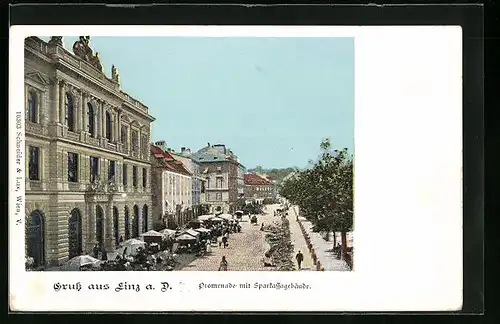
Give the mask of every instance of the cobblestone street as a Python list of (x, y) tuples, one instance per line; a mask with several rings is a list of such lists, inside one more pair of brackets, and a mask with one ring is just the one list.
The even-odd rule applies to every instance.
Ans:
[(258, 225), (251, 225), (247, 216), (243, 216), (241, 223), (242, 229), (240, 233), (234, 233), (229, 236), (229, 246), (225, 248), (221, 247), (213, 247), (211, 253), (201, 257), (195, 258), (189, 255), (179, 255), (178, 260), (182, 263), (177, 270), (188, 271), (218, 271), (219, 266), (222, 256), (226, 256), (229, 271), (269, 271), (273, 268), (265, 268), (262, 261), (264, 254), (270, 247), (265, 240), (265, 232), (260, 231), (261, 223), (270, 224), (273, 220), (274, 209), (268, 205), (264, 215), (258, 215)]

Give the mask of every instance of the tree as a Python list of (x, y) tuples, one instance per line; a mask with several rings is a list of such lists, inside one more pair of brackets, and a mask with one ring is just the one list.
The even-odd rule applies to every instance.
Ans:
[(341, 150), (331, 150), (331, 143), (329, 139), (325, 139), (320, 143), (321, 154), (317, 162), (311, 161), (311, 167), (305, 170), (299, 171), (296, 177), (293, 177), (282, 184), (280, 194), (287, 199), (293, 204), (298, 205), (303, 215), (313, 223), (315, 231), (333, 231), (342, 233), (342, 246), (346, 248), (346, 232), (351, 231), (353, 224), (353, 159), (346, 148)]

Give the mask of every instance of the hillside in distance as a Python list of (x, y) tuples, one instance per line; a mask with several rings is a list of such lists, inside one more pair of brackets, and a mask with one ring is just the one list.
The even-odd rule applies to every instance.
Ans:
[(277, 168), (268, 169), (264, 168), (261, 166), (257, 166), (257, 167), (250, 169), (247, 170), (248, 173), (253, 173), (258, 174), (265, 175), (271, 180), (275, 180), (279, 182), (286, 176), (292, 172), (296, 171), (299, 169), (297, 167)]

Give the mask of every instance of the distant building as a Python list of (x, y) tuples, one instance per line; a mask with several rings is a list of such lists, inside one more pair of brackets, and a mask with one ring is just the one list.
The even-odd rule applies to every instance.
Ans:
[(192, 203), (192, 173), (185, 167), (181, 161), (177, 160), (173, 154), (169, 152), (164, 141), (151, 145), (152, 169), (151, 184), (153, 195), (152, 199), (154, 227), (160, 229), (167, 227), (174, 228), (186, 224), (189, 220), (193, 218)]
[(204, 186), (204, 179), (201, 174), (201, 163), (195, 160), (191, 155), (191, 150), (188, 148), (182, 147), (179, 153), (171, 151), (170, 152), (177, 160), (181, 161), (186, 168), (191, 173), (192, 177), (192, 205), (194, 216), (198, 216), (202, 214), (202, 210), (201, 206), (205, 203)]
[(244, 199), (244, 178), (245, 168), (239, 161), (235, 154), (223, 144), (211, 145), (209, 142), (207, 146), (192, 154), (192, 158), (201, 164), (201, 174), (205, 181), (205, 201), (209, 208), (209, 212), (214, 213), (232, 213), (237, 210), (241, 200)]
[(277, 197), (277, 192), (275, 183), (269, 180), (262, 176), (255, 174), (244, 174), (245, 194), (245, 199), (248, 201), (255, 201), (261, 204), (265, 198), (271, 198), (273, 199)]

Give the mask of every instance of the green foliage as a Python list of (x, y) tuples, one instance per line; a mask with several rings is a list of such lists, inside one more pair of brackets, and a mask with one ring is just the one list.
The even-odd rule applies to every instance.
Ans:
[(253, 169), (249, 169), (248, 172), (260, 174), (266, 174), (269, 179), (271, 180), (280, 181), (285, 177), (292, 172), (293, 172), (297, 169), (292, 167), (291, 167), (279, 169), (277, 168), (269, 169), (265, 169), (261, 166), (257, 166), (257, 167)]
[(353, 223), (353, 160), (347, 149), (339, 150), (331, 150), (331, 144), (329, 139), (325, 139), (320, 145), (322, 153), (317, 162), (313, 162), (311, 168), (298, 172), (296, 177), (289, 179), (282, 184), (280, 194), (287, 199), (293, 204), (298, 205), (303, 215), (314, 223), (316, 231), (351, 231)]

